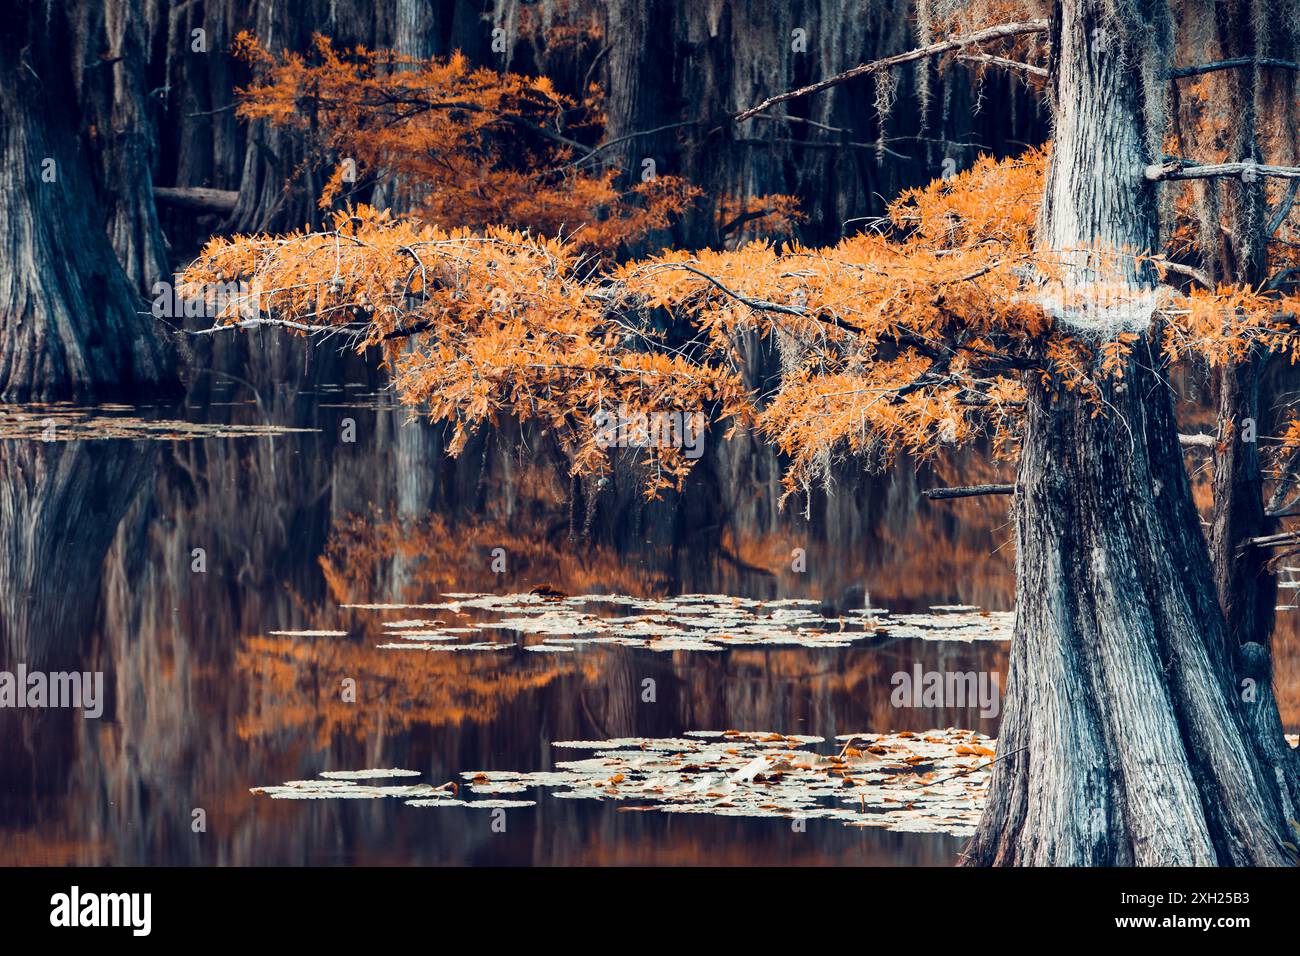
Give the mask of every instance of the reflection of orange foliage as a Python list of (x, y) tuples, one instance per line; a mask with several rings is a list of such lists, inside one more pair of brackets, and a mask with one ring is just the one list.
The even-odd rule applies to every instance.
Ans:
[(108, 845), (91, 839), (80, 839), (70, 834), (76, 829), (61, 821), (56, 824), (43, 826), (38, 830), (0, 830), (0, 865), (9, 866), (27, 865), (49, 867), (78, 866), (104, 866), (112, 862), (111, 849)]
[[(667, 578), (641, 564), (629, 565), (608, 547), (568, 542), (564, 527), (552, 534), (544, 524), (467, 517), (453, 520), (439, 514), (418, 522), (379, 518), (370, 521), (354, 516), (342, 520), (330, 537), (320, 563), (331, 594), (341, 603), (363, 603), (390, 600), (436, 600), (445, 591), (525, 591), (540, 584), (559, 584), (571, 593), (627, 593), (645, 597), (668, 594)], [(387, 567), (397, 558), (404, 562), (406, 584), (402, 593), (377, 596)], [(506, 572), (497, 574), (492, 569), (494, 548), (504, 548)]]
[[(934, 601), (970, 603), (992, 611), (1010, 609), (1014, 601), (1014, 542), (1008, 514), (1009, 496), (991, 496), (926, 502), (917, 496), (910, 505), (904, 502), (888, 509), (856, 546), (848, 542), (811, 542), (794, 527), (778, 533), (756, 534), (728, 527), (723, 533), (724, 548), (742, 564), (763, 569), (774, 576), (778, 594), (809, 594), (833, 598), (849, 585), (861, 585), (874, 601), (923, 608)], [(1006, 469), (977, 454), (942, 455), (927, 473), (926, 485), (1007, 483), (1014, 480)], [(795, 547), (806, 549), (807, 572), (794, 572), (790, 555)], [(835, 556), (831, 565), (819, 559), (822, 552)]]
[[(327, 747), (336, 734), (362, 738), (381, 733), (392, 733), (413, 725), (456, 726), (467, 720), (487, 722), (506, 704), (565, 675), (576, 674), (589, 681), (598, 673), (595, 663), (586, 658), (558, 661), (527, 655), (520, 660), (513, 651), (431, 653), (413, 650), (377, 651), (372, 640), (270, 638), (257, 636), (244, 639), (237, 656), (237, 667), (250, 686), (250, 709), (236, 725), (240, 738), (246, 740), (277, 733), (315, 728), (318, 745)], [(342, 691), (344, 679), (356, 681), (356, 702), (344, 702)]]

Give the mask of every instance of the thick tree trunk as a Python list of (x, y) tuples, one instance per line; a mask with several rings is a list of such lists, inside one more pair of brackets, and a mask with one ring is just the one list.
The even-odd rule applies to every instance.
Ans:
[(1102, 417), (1084, 400), (1033, 389), (1017, 490), (1017, 613), (1006, 702), (989, 805), (966, 857), (970, 863), (1040, 865), (1237, 865), (1287, 862), (1279, 840), (1284, 819), (1276, 785), (1262, 771), (1241, 713), (1205, 548), (1178, 446), (1169, 393), (1143, 353), (1104, 397), (1111, 410)]
[[(963, 862), (978, 865), (1256, 865), (1290, 863), (1283, 841), (1285, 818), (1277, 781), (1256, 753), (1235, 689), (1233, 667), (1205, 547), (1179, 448), (1169, 391), (1161, 378), (1156, 335), (1148, 329), (1140, 335), (1122, 376), (1102, 384), (1101, 407), (1073, 392), (1056, 392), (1036, 378), (1028, 379), (1027, 421), (1014, 506), (1017, 529), (1017, 610), (1006, 699), (989, 802)], [(1059, 0), (1054, 11), (1055, 150), (1046, 183), (1038, 241), (1045, 250), (1153, 248), (1157, 230), (1156, 198), (1136, 174), (1159, 146), (1159, 125), (1146, 118), (1145, 82), (1161, 83), (1152, 55), (1169, 35), (1164, 0), (1141, 0), (1116, 16), (1102, 0)], [(1147, 279), (1136, 272), (1126, 280), (1135, 296)]]
[(142, 294), (150, 293), (156, 281), (171, 278), (166, 245), (157, 218), (152, 189), (156, 144), (145, 81), (148, 35), (140, 0), (87, 0), (74, 6), (78, 17), (73, 62), (83, 67), (74, 73), (85, 123), (92, 131), (92, 154), (105, 216), (105, 228), (116, 255), (132, 284)]
[(6, 401), (99, 396), (134, 390), (156, 390), (173, 382), (170, 355), (148, 315), (139, 314), (143, 302), (115, 255), (104, 225), (110, 222), (143, 271), (157, 265), (132, 238), (134, 221), (147, 232), (148, 219), (130, 202), (109, 217), (102, 215), (95, 176), (77, 139), (81, 121), (74, 78), (84, 52), (77, 41), (78, 8), (26, 2), (0, 22), (0, 206), (5, 212), (0, 218), (0, 394)]
[[(1218, 381), (1220, 439), (1214, 467), (1214, 511), (1211, 546), (1216, 582), (1233, 646), (1254, 642), (1268, 646), (1275, 618), (1276, 580), (1266, 565), (1267, 551), (1247, 545), (1249, 539), (1271, 533), (1275, 529), (1265, 513), (1257, 436), (1266, 433), (1261, 419), (1260, 382), (1268, 356), (1257, 352), (1244, 362), (1222, 368)], [(1257, 287), (1267, 278), (1267, 208), (1263, 179), (1252, 182), (1239, 179), (1224, 182), (1222, 235), (1215, 235), (1205, 244), (1216, 252), (1206, 264), (1209, 274), (1234, 283)], [(1244, 68), (1215, 79), (1225, 85), (1238, 109), (1230, 125), (1232, 157), (1262, 160), (1257, 134), (1256, 85), (1261, 78)], [(1248, 0), (1228, 0), (1218, 22), (1222, 58), (1250, 57), (1257, 52)], [(1201, 188), (1217, 190), (1220, 184), (1211, 181)]]

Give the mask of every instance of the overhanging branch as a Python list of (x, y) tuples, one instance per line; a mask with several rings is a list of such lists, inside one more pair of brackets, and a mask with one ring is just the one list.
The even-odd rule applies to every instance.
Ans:
[(1032, 20), (999, 25), (934, 43), (905, 52), (857, 66), (809, 85), (772, 96), (758, 104), (735, 115), (734, 121), (741, 122), (783, 102), (817, 93), (855, 78), (880, 72), (896, 66), (935, 56), (984, 42), (1018, 36), (1048, 32), (1047, 20)]

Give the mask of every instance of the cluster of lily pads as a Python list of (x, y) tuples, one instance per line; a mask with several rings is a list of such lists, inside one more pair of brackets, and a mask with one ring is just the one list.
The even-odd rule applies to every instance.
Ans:
[(458, 800), (459, 786), (453, 782), (437, 786), (424, 783), (406, 785), (362, 783), (364, 781), (391, 778), (418, 777), (419, 771), (392, 768), (351, 771), (325, 771), (314, 779), (289, 781), (282, 785), (251, 788), (250, 793), (278, 799), (305, 800), (340, 799), (369, 799), (400, 798), (410, 806), (466, 806), (478, 809), (501, 809), (534, 806), (536, 801), (487, 799), (472, 801)]
[(407, 805), (422, 807), (463, 806), (482, 809), (532, 806), (536, 801), (511, 797), (544, 788), (556, 798), (617, 801), (620, 810), (707, 814), (725, 816), (835, 820), (849, 826), (882, 828), (903, 832), (969, 835), (979, 818), (994, 757), (994, 739), (971, 731), (952, 728), (914, 733), (840, 735), (829, 754), (808, 749), (827, 741), (820, 737), (737, 731), (690, 731), (680, 737), (554, 742), (556, 748), (587, 752), (581, 758), (556, 762), (554, 771), (468, 771), (461, 775), (466, 784), (393, 786), (361, 784), (356, 780), (388, 776), (416, 776), (416, 772), (395, 770), (324, 773), (321, 778), (252, 790), (279, 799), (402, 798)]
[[(356, 611), (403, 611), (408, 616), (380, 623), (389, 639), (377, 646), (386, 650), (451, 651), (500, 651), (517, 645), (485, 638), (496, 630), (539, 638), (523, 644), (524, 650), (539, 653), (566, 653), (590, 645), (615, 645), (661, 651), (718, 651), (737, 646), (790, 646), (814, 648), (842, 648), (869, 638), (917, 638), (929, 640), (994, 641), (1009, 640), (1012, 615), (1008, 612), (985, 612), (970, 606), (934, 607), (930, 613), (896, 615), (879, 608), (852, 609), (833, 616), (823, 613), (821, 602), (809, 599), (758, 600), (711, 594), (687, 594), (669, 598), (639, 598), (623, 595), (544, 596), (534, 593), (500, 595), (451, 592), (443, 601), (420, 604), (373, 603), (344, 605)], [(277, 632), (302, 636), (336, 634), (345, 632)]]
[(143, 409), (131, 405), (107, 404), (87, 407), (63, 403), (0, 405), (0, 439), (40, 440), (45, 442), (121, 439), (171, 441), (217, 438), (271, 436), (317, 430), (266, 424), (208, 423), (146, 417), (139, 414)]

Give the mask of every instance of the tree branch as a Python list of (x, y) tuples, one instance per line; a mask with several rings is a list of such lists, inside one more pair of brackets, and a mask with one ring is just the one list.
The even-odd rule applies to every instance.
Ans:
[(1300, 180), (1293, 179), (1288, 184), (1287, 191), (1280, 199), (1266, 228), (1266, 235), (1270, 237), (1276, 233), (1289, 214), (1297, 195), (1297, 189), (1300, 185)]
[(772, 96), (758, 104), (735, 115), (733, 121), (742, 122), (778, 104), (819, 92), (857, 77), (877, 73), (899, 65), (957, 50), (969, 45), (1016, 36), (1048, 32), (1047, 20), (1032, 20), (999, 25), (941, 41), (855, 67), (809, 85)]
[(1147, 165), (1142, 174), (1149, 181), (1187, 180), (1209, 178), (1220, 176), (1239, 176), (1250, 170), (1254, 175), (1292, 179), (1300, 179), (1300, 168), (1276, 166), (1246, 162), (1238, 162), (1198, 165), (1181, 160), (1175, 160), (1167, 163)]
[(161, 204), (204, 212), (212, 212), (228, 214), (234, 211), (238, 198), (238, 191), (213, 189), (202, 187), (154, 187), (155, 200)]
[(1011, 70), (1024, 72), (1041, 79), (1046, 79), (1049, 75), (1047, 69), (1039, 66), (985, 53), (984, 52), (959, 54), (957, 59), (962, 61), (1000, 66)]
[(1014, 484), (988, 484), (986, 485), (960, 486), (929, 489), (921, 493), (927, 500), (941, 500), (990, 495), (1009, 495), (1014, 493)]
[(1168, 272), (1186, 276), (1200, 283), (1204, 288), (1213, 289), (1213, 284), (1208, 275), (1203, 271), (1194, 267), (1180, 263), (1163, 260), (1158, 265)]
[(1274, 58), (1257, 58), (1243, 57), (1172, 69), (1166, 74), (1171, 79), (1180, 79), (1228, 69), (1241, 67), (1264, 66), (1295, 70), (1300, 70), (1300, 63)]

